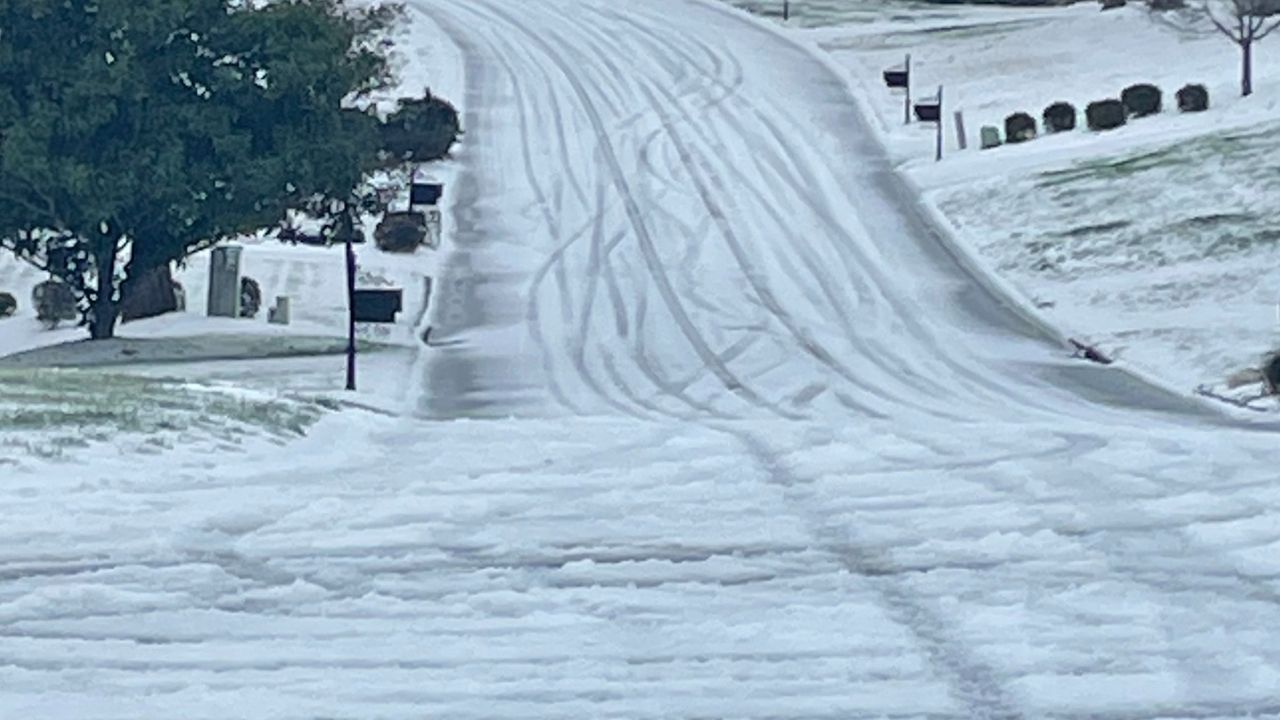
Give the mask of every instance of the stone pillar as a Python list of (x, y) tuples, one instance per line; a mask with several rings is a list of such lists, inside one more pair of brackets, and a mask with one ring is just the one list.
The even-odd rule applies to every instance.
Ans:
[(238, 318), (240, 310), (240, 260), (243, 247), (238, 246), (216, 247), (211, 254), (207, 315), (211, 317), (223, 317)]
[(277, 296), (275, 306), (269, 309), (268, 314), (268, 321), (272, 324), (288, 325), (290, 322), (290, 298), (287, 296)]

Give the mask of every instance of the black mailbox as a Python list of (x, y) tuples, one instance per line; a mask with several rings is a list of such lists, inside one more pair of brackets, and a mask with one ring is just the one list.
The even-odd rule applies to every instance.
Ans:
[(411, 184), (410, 199), (411, 206), (428, 205), (436, 205), (441, 197), (443, 192), (443, 185), (438, 183), (421, 183), (415, 182)]
[(914, 107), (916, 117), (919, 121), (926, 122), (939, 122), (941, 117), (941, 110), (940, 103), (935, 100), (916, 103)]
[(908, 87), (909, 81), (909, 73), (906, 69), (900, 68), (892, 68), (884, 71), (883, 75), (886, 85), (890, 88), (904, 88)]
[(403, 309), (403, 291), (399, 289), (366, 289), (354, 291), (352, 314), (356, 322), (373, 323), (394, 323), (396, 314)]

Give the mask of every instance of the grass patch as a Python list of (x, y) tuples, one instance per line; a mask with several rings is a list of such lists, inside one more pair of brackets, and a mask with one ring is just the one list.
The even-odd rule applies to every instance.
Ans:
[(1036, 188), (1049, 189), (1077, 183), (1123, 181), (1141, 175), (1158, 171), (1183, 168), (1194, 168), (1211, 161), (1232, 162), (1260, 162), (1270, 166), (1265, 160), (1275, 148), (1276, 134), (1280, 125), (1272, 123), (1259, 128), (1228, 134), (1204, 136), (1156, 150), (1097, 160), (1081, 161), (1067, 168), (1039, 173)]
[(61, 457), (67, 449), (82, 448), (91, 443), (132, 438), (155, 447), (171, 447), (197, 440), (236, 444), (248, 436), (264, 436), (281, 442), (304, 434), (333, 404), (314, 401), (251, 395), (178, 381), (81, 370), (28, 370), (0, 369), (0, 443), (25, 450), (36, 457)]
[(1065, 231), (1061, 231), (1053, 234), (1057, 237), (1070, 239), (1100, 234), (1110, 233), (1130, 227), (1133, 223), (1128, 220), (1119, 220), (1110, 222), (1079, 226)]
[(1049, 189), (1069, 184), (1094, 181), (1106, 181), (1121, 180), (1150, 171), (1184, 165), (1190, 162), (1190, 158), (1180, 157), (1182, 151), (1175, 147), (1114, 159), (1084, 161), (1076, 164), (1069, 168), (1040, 173), (1037, 187), (1041, 189)]

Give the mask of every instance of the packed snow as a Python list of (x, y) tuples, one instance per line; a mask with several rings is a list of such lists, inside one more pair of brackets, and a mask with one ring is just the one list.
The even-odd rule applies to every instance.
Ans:
[[(398, 337), (432, 326), (434, 344), (407, 344), (364, 371), (366, 410), (313, 399), (322, 389), (296, 379), (326, 360), (218, 363), (186, 376), (181, 394), (218, 391), (263, 411), (207, 411), (238, 431), (270, 413), (293, 419), (210, 448), (197, 428), (149, 455), (107, 436), (49, 458), (26, 456), (0, 465), (7, 518), (0, 549), (0, 716), (54, 718), (868, 718), (1231, 718), (1280, 716), (1280, 628), (1273, 619), (1280, 583), (1275, 551), (1280, 494), (1273, 481), (1275, 423), (1237, 418), (1122, 363), (1108, 368), (1071, 357), (1062, 329), (1018, 288), (1020, 276), (983, 274), (995, 256), (918, 200), (925, 168), (895, 171), (914, 143), (882, 138), (874, 100), (841, 55), (771, 21), (703, 0), (528, 0), (410, 0), (416, 27), (405, 54), (464, 69), (467, 139), (450, 168), (449, 229), (426, 314)], [(282, 275), (324, 294), (330, 265), (280, 257)], [(153, 369), (118, 382), (123, 391), (164, 408), (166, 384)], [(458, 48), (416, 53), (449, 37)]]

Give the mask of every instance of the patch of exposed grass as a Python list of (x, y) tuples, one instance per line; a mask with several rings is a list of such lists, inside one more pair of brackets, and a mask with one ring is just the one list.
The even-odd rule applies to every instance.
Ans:
[(133, 438), (157, 448), (171, 447), (193, 439), (233, 445), (250, 436), (264, 436), (280, 441), (301, 435), (327, 411), (333, 409), (332, 403), (251, 395), (178, 381), (81, 370), (0, 370), (0, 443), (38, 457), (62, 457), (68, 449), (81, 448), (95, 442)]
[(1055, 188), (1063, 185), (1094, 181), (1120, 180), (1156, 169), (1173, 167), (1191, 162), (1189, 158), (1181, 157), (1181, 152), (1175, 148), (1167, 148), (1116, 159), (1093, 160), (1081, 162), (1069, 168), (1040, 173), (1037, 187), (1043, 189)]
[[(819, 27), (861, 23), (889, 19), (901, 22), (910, 22), (928, 19), (953, 18), (964, 8), (948, 7), (920, 0), (791, 0), (790, 24), (799, 27)], [(728, 0), (730, 4), (744, 9), (755, 14), (780, 20), (782, 16), (783, 0)]]
[(1103, 234), (1117, 231), (1131, 226), (1133, 222), (1126, 220), (1118, 220), (1116, 221), (1106, 222), (1075, 227), (1068, 230), (1055, 233), (1056, 237), (1069, 238), (1073, 238), (1091, 235)]

